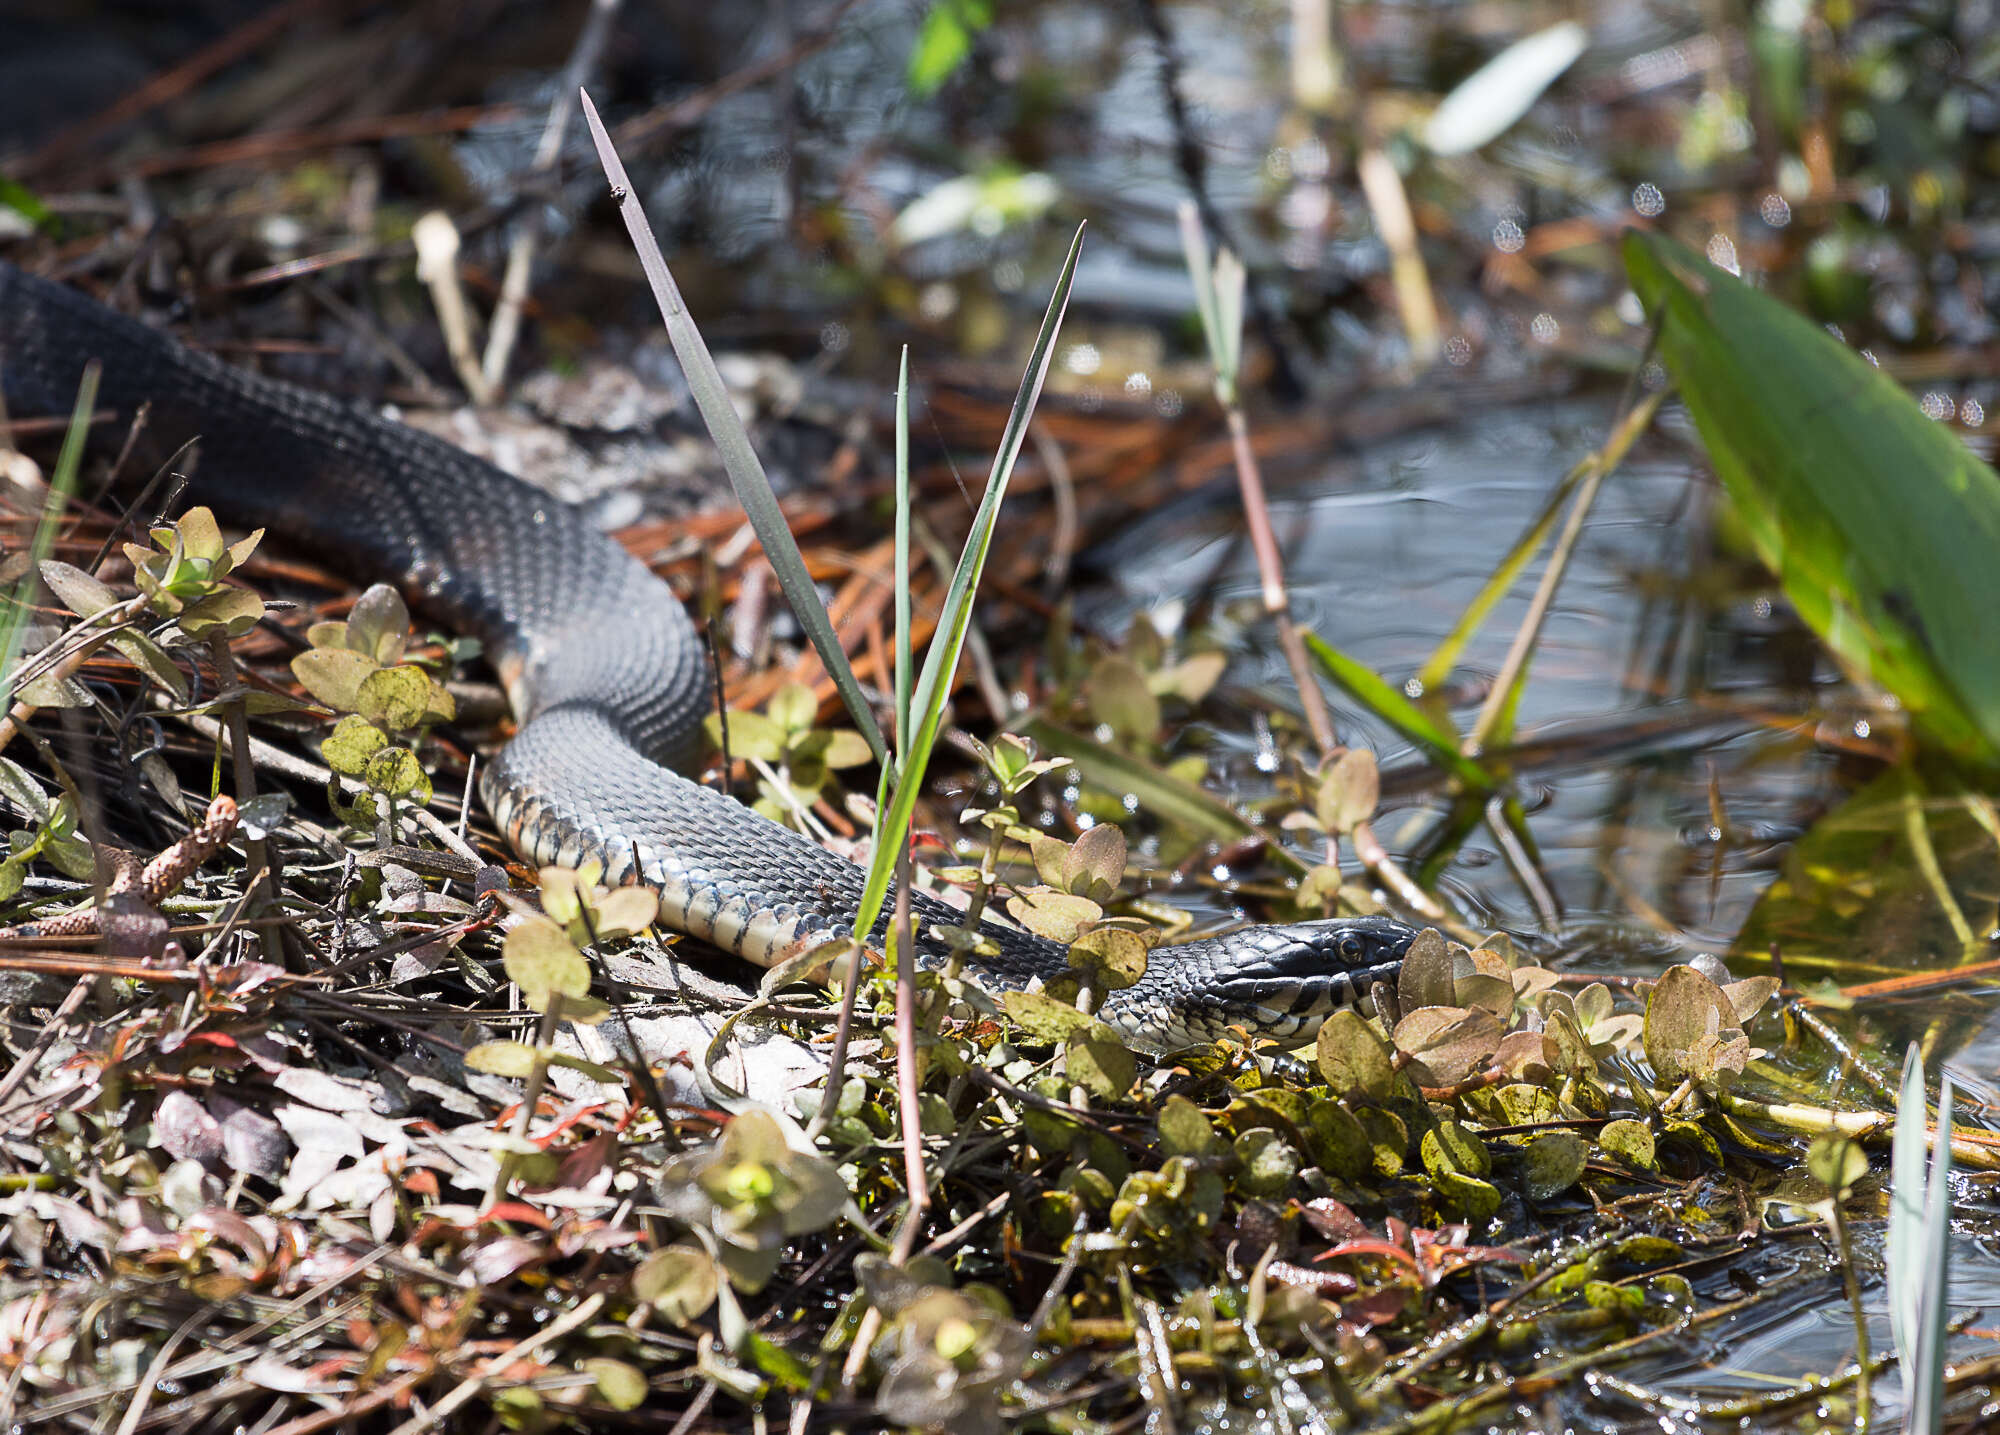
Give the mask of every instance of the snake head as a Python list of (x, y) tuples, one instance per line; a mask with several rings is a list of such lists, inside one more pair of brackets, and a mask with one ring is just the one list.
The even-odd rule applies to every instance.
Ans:
[(1113, 997), (1100, 1015), (1139, 1043), (1165, 1050), (1212, 1042), (1233, 1026), (1294, 1046), (1312, 1039), (1325, 1019), (1340, 1008), (1360, 1006), (1376, 981), (1394, 982), (1416, 930), (1386, 917), (1368, 917), (1258, 926), (1188, 944), (1158, 948), (1150, 954), (1147, 973), (1138, 985)]

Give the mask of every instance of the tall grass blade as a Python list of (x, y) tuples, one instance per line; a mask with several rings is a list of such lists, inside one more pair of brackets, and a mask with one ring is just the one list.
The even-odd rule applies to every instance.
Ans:
[(592, 138), (693, 397), (721, 457), (732, 484), (784, 594), (858, 729), (880, 766), (893, 769), (893, 762), (873, 713), (852, 670), (746, 430), (707, 347), (686, 308), (610, 138), (586, 91), (580, 102)]
[(1916, 1362), (1904, 1367), (1907, 1403), (1906, 1430), (1914, 1435), (1939, 1435), (1943, 1428), (1945, 1396), (1944, 1361), (1949, 1315), (1948, 1243), (1951, 1209), (1950, 1175), (1953, 1090), (1949, 1076), (1941, 1081), (1935, 1144), (1924, 1216), (1922, 1267), (1926, 1282), (1917, 1331)]
[(1079, 226), (1061, 271), (996, 452), (984, 492), (942, 606), (940, 616), (912, 701), (909, 738), (886, 820), (878, 819), (876, 842), (856, 920), (855, 939), (865, 941), (877, 921), (943, 719), (943, 711), (971, 621), (973, 601), (997, 524), (998, 512), (1054, 355), (1056, 341), (1072, 288), (1084, 232)]
[(38, 590), (42, 565), (52, 551), (57, 528), (70, 495), (74, 492), (94, 408), (102, 369), (94, 360), (84, 368), (63, 445), (49, 480), (42, 514), (31, 540), (29, 564), (15, 586), (4, 614), (0, 614), (0, 696), (0, 708), (11, 706), (23, 639)]
[(909, 472), (909, 350), (905, 344), (900, 357), (896, 404), (895, 495), (894, 697), (896, 750), (899, 760), (908, 753), (913, 665), (910, 561), (911, 557), (911, 498)]
[(1925, 1272), (1920, 1259), (1923, 1245), (1927, 1116), (1924, 1070), (1918, 1043), (1912, 1041), (1906, 1054), (1892, 1140), (1891, 1185), (1886, 1234), (1887, 1294), (1892, 1337), (1904, 1372), (1914, 1369)]

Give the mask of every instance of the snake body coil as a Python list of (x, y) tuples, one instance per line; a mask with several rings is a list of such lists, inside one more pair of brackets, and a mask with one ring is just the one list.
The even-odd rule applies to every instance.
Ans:
[[(265, 527), (362, 579), (395, 583), (434, 618), (481, 638), (519, 718), (519, 733), (484, 770), (480, 792), (497, 823), (521, 856), (536, 864), (602, 861), (608, 882), (642, 881), (660, 892), (662, 922), (764, 965), (851, 926), (864, 881), (861, 869), (671, 769), (691, 757), (709, 694), (701, 649), (687, 615), (668, 587), (572, 508), (441, 440), (322, 394), (229, 367), (75, 292), (0, 263), (0, 386), (15, 416), (67, 414), (88, 361), (103, 364), (99, 403), (125, 417), (149, 403), (146, 439), (163, 454), (198, 436), (193, 494), (236, 522)], [(1384, 918), (1260, 927), (1154, 952), (1142, 983), (1109, 997), (1100, 1015), (1138, 1042), (1165, 1049), (1212, 1038), (1230, 1024), (1302, 1041), (1335, 1009), (1358, 1002), (1375, 980), (1393, 979), (1411, 931)], [(1069, 970), (1063, 947), (1010, 927), (987, 924), (997, 952), (972, 959), (967, 969), (989, 985), (1013, 988)], [(919, 931), (961, 920), (947, 904), (912, 893)]]

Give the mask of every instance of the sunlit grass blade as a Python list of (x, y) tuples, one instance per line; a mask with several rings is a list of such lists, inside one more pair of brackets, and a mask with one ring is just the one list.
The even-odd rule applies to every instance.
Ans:
[[(1918, 1045), (1912, 1042), (1906, 1055), (1892, 1141), (1891, 1182), (1886, 1237), (1888, 1315), (1904, 1381), (1905, 1430), (1925, 1434), (1942, 1429), (1944, 1340), (1948, 1313), (1947, 1243), (1951, 1210), (1949, 1179), (1951, 1167), (1952, 1093), (1949, 1078), (1942, 1082), (1933, 1144), (1926, 1109), (1924, 1069)], [(1926, 1180), (1926, 1154), (1931, 1157)]]
[[(856, 918), (856, 940), (865, 940), (878, 919), (943, 719), (943, 711), (971, 621), (973, 602), (997, 523), (998, 512), (1054, 355), (1056, 340), (1072, 288), (1084, 232), (1079, 226), (1061, 271), (1001, 437), (983, 495), (944, 600), (912, 702), (907, 742), (887, 817), (878, 817), (875, 848)], [(906, 541), (898, 547), (907, 556)]]
[(53, 549), (56, 531), (70, 495), (74, 492), (98, 391), (101, 368), (95, 361), (84, 368), (69, 425), (45, 494), (43, 511), (30, 542), (30, 561), (16, 585), (4, 614), (0, 614), (0, 696), (0, 711), (12, 703), (23, 638), (40, 583), (41, 566)]
[(1628, 276), (1649, 313), (1661, 320), (1658, 354), (1672, 373), (1759, 556), (1777, 575), (1790, 602), (1842, 663), (1895, 694), (1926, 736), (1961, 758), (2000, 768), (2000, 649), (1992, 625), (2000, 603), (2000, 475), (1979, 460), (1949, 428), (1931, 420), (1894, 381), (1800, 314), (1659, 236), (1630, 233), (1623, 244)]
[(1485, 792), (1496, 786), (1493, 778), (1459, 751), (1456, 736), (1445, 729), (1367, 666), (1346, 655), (1309, 630), (1301, 630), (1305, 644), (1330, 678), (1353, 698), (1408, 739), (1425, 749), (1471, 790)]
[(894, 767), (883, 736), (838, 638), (748, 434), (701, 335), (688, 312), (608, 134), (587, 93), (580, 101), (596, 149), (696, 404), (785, 597), (812, 644), (856, 726), (880, 765)]
[(1922, 1245), (1926, 1143), (1926, 1105), (1923, 1067), (1918, 1045), (1911, 1042), (1905, 1063), (1892, 1144), (1891, 1187), (1886, 1234), (1889, 1314), (1893, 1339), (1905, 1371), (1913, 1367), (1922, 1291), (1922, 1269), (1917, 1260)]
[(896, 405), (895, 479), (896, 490), (894, 632), (894, 697), (896, 721), (896, 749), (899, 760), (908, 750), (913, 678), (912, 614), (910, 565), (911, 553), (911, 497), (909, 475), (909, 351), (905, 344), (900, 357)]

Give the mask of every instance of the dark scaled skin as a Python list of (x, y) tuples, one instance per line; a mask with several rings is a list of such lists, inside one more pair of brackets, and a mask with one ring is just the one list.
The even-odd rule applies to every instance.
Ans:
[[(68, 415), (87, 362), (103, 364), (98, 404), (123, 416), (151, 404), (140, 468), (199, 438), (191, 494), (234, 522), (268, 529), (362, 580), (392, 582), (433, 619), (479, 637), (499, 672), (519, 718), (519, 733), (484, 770), (481, 795), (515, 849), (533, 863), (602, 861), (609, 881), (640, 880), (662, 892), (662, 921), (762, 964), (850, 928), (864, 879), (861, 869), (672, 770), (693, 755), (710, 694), (699, 640), (670, 589), (572, 508), (449, 444), (319, 393), (231, 368), (67, 289), (0, 263), (0, 387), (14, 416)], [(1359, 1001), (1374, 980), (1392, 979), (1411, 930), (1382, 918), (1258, 928), (1154, 951), (1141, 984), (1108, 997), (1099, 1015), (1138, 1044), (1165, 1049), (1211, 1039), (1232, 1024), (1294, 1042), (1309, 1039), (1328, 1012)], [(1070, 971), (1064, 948), (1015, 929), (988, 924), (998, 954), (973, 959), (967, 970), (989, 986), (1018, 987)], [(954, 908), (913, 893), (919, 930), (960, 921)]]

